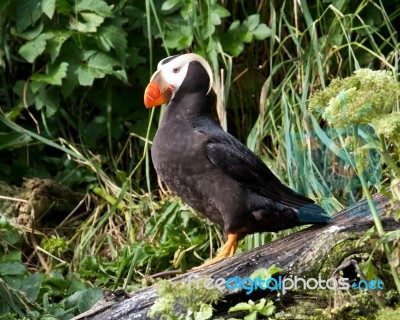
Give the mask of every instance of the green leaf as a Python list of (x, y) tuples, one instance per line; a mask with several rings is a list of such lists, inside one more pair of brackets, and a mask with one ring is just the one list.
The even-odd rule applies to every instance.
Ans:
[(248, 311), (252, 309), (252, 306), (247, 303), (243, 302), (241, 302), (232, 307), (228, 310), (229, 312), (246, 311)]
[(213, 314), (213, 310), (211, 306), (211, 305), (203, 303), (202, 303), (199, 311), (195, 313), (195, 320), (206, 320), (211, 318)]
[(233, 21), (228, 30), (229, 31), (236, 31), (236, 28), (237, 30), (240, 26), (240, 22), (239, 20), (235, 20), (234, 23)]
[(113, 17), (113, 14), (110, 7), (105, 1), (101, 0), (78, 0), (77, 2), (76, 0), (75, 11), (78, 12), (87, 11), (96, 13), (101, 16), (104, 17)]
[(88, 310), (97, 302), (101, 299), (103, 298), (102, 290), (98, 288), (88, 288), (90, 289), (86, 289), (75, 292), (74, 294), (67, 298), (65, 302), (66, 308), (71, 308), (75, 306), (77, 306), (80, 313), (82, 313)]
[(365, 262), (361, 262), (360, 265), (361, 270), (362, 270), (366, 277), (368, 281), (374, 280), (378, 279), (377, 270), (372, 261), (372, 259), (369, 259)]
[(72, 13), (73, 9), (71, 5), (68, 1), (69, 0), (56, 0), (57, 2), (57, 12), (60, 14), (68, 15)]
[(32, 75), (31, 79), (38, 82), (44, 82), (53, 85), (61, 85), (62, 83), (62, 79), (66, 77), (67, 74), (68, 64), (67, 62), (63, 62), (57, 65), (53, 65), (49, 66), (47, 71), (46, 74), (38, 74), (36, 73)]
[(266, 38), (271, 36), (272, 32), (270, 28), (267, 27), (267, 25), (262, 23), (263, 24), (259, 24), (256, 29), (252, 32), (254, 36), (257, 40), (262, 40)]
[(71, 17), (70, 22), (70, 24), (71, 28), (80, 32), (88, 33), (92, 32), (96, 32), (98, 27), (103, 23), (104, 19), (104, 17), (99, 15), (95, 13), (83, 12), (81, 12), (80, 15), (83, 19), (86, 22), (81, 22), (77, 19), (75, 17)]
[(17, 261), (3, 261), (5, 262), (0, 262), (0, 275), (4, 276), (7, 275), (23, 275), (27, 272), (25, 267), (21, 262)]
[(21, 46), (19, 50), (19, 54), (30, 63), (33, 63), (35, 59), (45, 51), (46, 45), (46, 41), (49, 37), (49, 35), (47, 34), (40, 34), (38, 37), (33, 40), (28, 42), (22, 46)]
[(229, 11), (225, 8), (219, 5), (214, 5), (212, 9), (212, 12), (216, 14), (221, 18), (228, 17), (231, 15)]
[(101, 43), (105, 50), (105, 51), (109, 51), (111, 48), (115, 50), (123, 66), (125, 64), (125, 60), (127, 45), (127, 33), (120, 27), (113, 25), (107, 25), (99, 29), (99, 38)]
[(77, 71), (79, 84), (83, 86), (92, 86), (94, 79), (104, 77), (105, 73), (91, 68), (87, 66), (84, 65), (79, 67)]
[(161, 9), (163, 11), (169, 11), (173, 9), (180, 4), (181, 4), (181, 0), (167, 0), (162, 4)]
[(32, 301), (36, 301), (40, 291), (41, 281), (42, 277), (43, 279), (43, 274), (36, 273), (31, 275), (22, 280), (22, 285), (21, 290), (25, 292), (26, 292), (28, 298), (32, 300)]
[(26, 40), (32, 40), (39, 36), (42, 33), (44, 26), (42, 22), (38, 23), (32, 28), (25, 30), (27, 31), (22, 32), (18, 32), (16, 28), (15, 27), (11, 27), (10, 32), (11, 30), (11, 34), (15, 36), (20, 37)]
[(255, 30), (258, 25), (259, 25), (260, 19), (260, 15), (258, 14), (254, 14), (247, 17), (247, 18), (244, 22), (246, 25), (247, 23), (248, 30), (251, 31)]
[[(11, 132), (9, 133), (0, 135), (0, 150), (15, 147), (13, 146), (18, 146), (25, 145), (30, 141), (31, 141), (30, 137), (23, 133), (15, 132)], [(4, 239), (3, 234), (4, 233), (0, 232), (0, 235), (2, 239)]]
[(220, 25), (221, 23), (221, 19), (219, 15), (213, 12), (211, 14), (211, 23), (214, 25)]
[(55, 11), (56, 0), (42, 0), (42, 11), (47, 15), (49, 19), (52, 19)]
[(240, 40), (244, 42), (249, 43), (253, 40), (253, 33), (249, 31), (248, 32), (244, 32), (240, 34)]
[(28, 105), (28, 106), (32, 104), (34, 100), (34, 94), (32, 90), (32, 86), (31, 85), (27, 85), (28, 88), (25, 92), (25, 89), (26, 81), (20, 80), (18, 80), (15, 84), (13, 88), (13, 92), (18, 95), (20, 99), (22, 99), (24, 95), (24, 91), (25, 93), (26, 104)]
[(17, 31), (22, 32), (30, 26), (34, 25), (37, 20), (41, 17), (42, 11), (41, 0), (16, 0), (16, 6), (15, 10), (16, 14), (16, 23)]
[[(88, 56), (88, 60), (87, 65), (80, 65), (77, 71), (79, 84), (86, 86), (91, 86), (95, 78), (103, 78), (107, 74), (113, 75), (119, 77), (120, 75), (112, 69), (115, 66), (121, 66), (116, 60), (109, 56), (101, 52), (97, 53), (89, 52), (85, 52)], [(121, 76), (123, 77), (123, 73)]]
[(1, 1), (0, 2), (0, 14), (4, 14), (4, 12), (10, 7), (8, 7), (11, 1), (12, 0), (3, 0)]
[(273, 314), (276, 308), (274, 304), (273, 305), (273, 301), (269, 300), (267, 305), (260, 310), (259, 313), (263, 315), (268, 317), (269, 316)]
[(46, 107), (46, 115), (47, 117), (51, 117), (56, 113), (60, 106), (60, 99), (58, 95), (57, 91), (55, 87), (52, 87), (41, 90), (35, 99), (35, 105), (38, 110), (40, 110), (44, 107)]
[(257, 320), (257, 313), (256, 311), (252, 311), (249, 315), (247, 315), (242, 319), (247, 320)]
[(51, 60), (53, 63), (58, 56), (59, 56), (61, 48), (65, 41), (71, 36), (71, 32), (65, 31), (56, 31), (54, 32), (50, 32), (48, 33), (52, 36), (47, 40), (47, 52), (50, 54)]
[(259, 311), (265, 306), (266, 300), (267, 299), (263, 298), (255, 305), (255, 310)]
[(167, 35), (165, 43), (167, 47), (171, 48), (175, 48), (178, 50), (182, 50), (191, 46), (193, 39), (193, 35), (192, 30), (190, 27), (186, 26), (181, 26), (179, 30), (174, 30), (167, 33)]
[(283, 270), (279, 267), (275, 265), (272, 265), (272, 266), (267, 269), (268, 268), (261, 268), (257, 269), (251, 274), (252, 275), (249, 277), (253, 279), (258, 277), (259, 276), (263, 279), (265, 280), (271, 277), (275, 274)]
[(240, 55), (244, 49), (244, 44), (241, 42), (233, 42), (232, 45), (229, 46), (228, 49), (232, 54), (232, 55), (236, 57)]

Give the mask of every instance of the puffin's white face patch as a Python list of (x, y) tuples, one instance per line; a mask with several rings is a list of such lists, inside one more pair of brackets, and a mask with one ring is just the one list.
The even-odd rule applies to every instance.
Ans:
[(158, 63), (157, 70), (161, 70), (162, 75), (166, 83), (173, 88), (172, 92), (173, 94), (178, 91), (184, 80), (187, 74), (188, 69), (190, 62), (195, 61), (199, 62), (203, 66), (207, 72), (210, 78), (210, 82), (209, 91), (211, 90), (213, 79), (211, 68), (204, 58), (198, 55), (193, 53), (188, 53), (190, 54), (185, 54), (174, 57), (169, 57), (162, 60)]

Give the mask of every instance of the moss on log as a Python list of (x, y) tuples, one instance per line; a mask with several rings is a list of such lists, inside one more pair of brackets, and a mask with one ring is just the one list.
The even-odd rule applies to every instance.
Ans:
[[(228, 279), (235, 276), (246, 278), (259, 268), (268, 268), (275, 264), (282, 269), (279, 275), (283, 277), (321, 278), (328, 279), (336, 272), (337, 277), (340, 269), (343, 277), (357, 277), (357, 272), (349, 261), (361, 262), (363, 257), (369, 254), (375, 246), (373, 238), (365, 238), (365, 234), (374, 224), (366, 201), (361, 201), (337, 214), (331, 224), (324, 226), (313, 226), (248, 252), (240, 254), (216, 264), (195, 272), (189, 272), (170, 280), (174, 282), (180, 282), (187, 281), (189, 277), (209, 277), (213, 279), (223, 278)], [(280, 319), (320, 319), (325, 317), (327, 310), (339, 312), (339, 307), (350, 308), (353, 304), (364, 307), (366, 313), (370, 312), (370, 305), (373, 301), (367, 303), (363, 300), (363, 296), (369, 299), (368, 292), (364, 291), (361, 296), (354, 298), (347, 292), (326, 290), (322, 291), (298, 290), (288, 291), (284, 296), (276, 291), (261, 290), (253, 291), (250, 295), (246, 295), (244, 291), (230, 291), (225, 288), (223, 295), (224, 301), (215, 305), (213, 319), (218, 318), (240, 317), (244, 315), (227, 313), (229, 308), (241, 301), (256, 300), (265, 297), (273, 300), (278, 310), (276, 317)], [(75, 320), (88, 319), (105, 320), (120, 319), (148, 319), (147, 314), (157, 298), (157, 291), (154, 286), (134, 292), (126, 299), (114, 301), (102, 301), (88, 311), (74, 318)], [(386, 231), (394, 230), (400, 228), (400, 222), (395, 221), (388, 213), (396, 209), (390, 200), (380, 194), (376, 194), (374, 200)], [(335, 319), (341, 319), (340, 315), (336, 315)], [(390, 283), (385, 283), (389, 288), (384, 289), (390, 289)]]

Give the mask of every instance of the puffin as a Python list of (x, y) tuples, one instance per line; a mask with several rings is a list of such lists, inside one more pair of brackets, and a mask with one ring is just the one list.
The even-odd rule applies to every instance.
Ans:
[(240, 240), (245, 236), (257, 232), (274, 232), (308, 224), (325, 224), (331, 221), (330, 216), (312, 200), (296, 192), (282, 183), (258, 156), (237, 139), (223, 129), (213, 115), (213, 100), (211, 94), (213, 79), (212, 69), (204, 58), (194, 53), (188, 53), (168, 57), (160, 61), (144, 92), (144, 104), (147, 109), (168, 103), (152, 143), (151, 152), (152, 162), (158, 175), (167, 186), (186, 203), (222, 228), (226, 241), (216, 257), (193, 269), (196, 270), (233, 256)]

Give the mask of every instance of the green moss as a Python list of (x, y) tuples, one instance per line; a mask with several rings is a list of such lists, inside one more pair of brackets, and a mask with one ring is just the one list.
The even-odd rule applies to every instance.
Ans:
[(159, 296), (151, 308), (148, 314), (149, 318), (160, 317), (160, 319), (191, 319), (195, 315), (195, 319), (209, 319), (212, 315), (212, 309), (211, 304), (216, 303), (220, 298), (221, 294), (215, 287), (208, 289), (201, 285), (196, 287), (196, 289), (190, 287), (186, 281), (182, 282), (171, 282), (167, 280), (161, 280), (156, 286)]
[(380, 310), (377, 315), (376, 320), (396, 320), (400, 319), (400, 308), (398, 309), (394, 309), (386, 308)]

